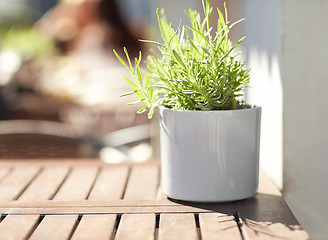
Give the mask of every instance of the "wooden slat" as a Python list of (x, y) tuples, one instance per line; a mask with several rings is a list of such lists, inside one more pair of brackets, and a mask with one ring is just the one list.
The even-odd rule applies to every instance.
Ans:
[(155, 229), (155, 225), (156, 219), (155, 214), (123, 214), (119, 225), (115, 239), (116, 240), (130, 240), (128, 239), (135, 240), (149, 240), (154, 239)]
[(39, 217), (38, 215), (26, 215), (22, 216), (18, 215), (8, 215), (4, 220), (0, 222), (0, 239), (24, 239), (27, 234), (28, 236), (28, 234), (36, 223)]
[(29, 239), (30, 240), (42, 240), (46, 239), (49, 240), (68, 239), (71, 234), (72, 230), (74, 227), (78, 217), (77, 215), (46, 215), (39, 225), (35, 230)]
[(17, 198), (25, 189), (30, 183), (38, 172), (39, 171), (39, 167), (15, 167), (0, 183), (0, 200), (12, 200)]
[(128, 166), (124, 166), (120, 167), (113, 167), (115, 168), (106, 167), (102, 168), (97, 179), (88, 199), (91, 200), (106, 200), (121, 199), (123, 195), (127, 179), (129, 169)]
[(128, 162), (117, 164), (112, 164), (106, 163), (102, 161), (99, 159), (93, 159), (89, 158), (85, 159), (78, 158), (80, 159), (67, 159), (63, 158), (55, 159), (57, 158), (53, 158), (51, 159), (29, 159), (28, 161), (19, 159), (1, 159), (0, 162), (0, 168), (4, 167), (27, 166), (45, 167), (58, 166), (71, 166), (69, 167), (76, 166), (89, 166), (96, 167), (94, 166), (105, 167), (110, 166), (110, 167), (133, 166), (158, 166), (160, 165), (160, 161), (156, 160), (152, 160), (144, 162), (138, 163)]
[(245, 236), (251, 239), (270, 239), (274, 237), (276, 238), (291, 239), (298, 239), (300, 240), (309, 238), (306, 232), (302, 228), (289, 208), (282, 197), (280, 192), (269, 178), (261, 171), (260, 180), (260, 184), (258, 193), (255, 197), (242, 201), (236, 202), (236, 207), (240, 217), (240, 221), (242, 222), (242, 231)]
[(98, 167), (94, 167), (90, 166), (88, 167), (77, 167), (73, 168), (71, 172), (62, 186), (54, 197), (55, 200), (83, 200), (87, 198), (96, 177), (98, 171)]
[(64, 179), (69, 169), (68, 167), (50, 167), (52, 168), (47, 168), (43, 170), (28, 188), (20, 197), (19, 199), (20, 201), (33, 200), (47, 200), (51, 198), (56, 192), (58, 188)]
[(132, 199), (139, 200), (150, 199), (154, 199), (156, 198), (159, 181), (159, 168), (156, 166), (136, 166), (132, 168), (126, 189), (125, 196), (124, 194), (124, 199)]
[(242, 239), (242, 238), (237, 222), (235, 221), (235, 217), (232, 215), (223, 214), (219, 213), (201, 213), (199, 216), (199, 220), (201, 235), (203, 240), (217, 240), (215, 239), (235, 240)]
[(242, 226), (243, 234), (251, 239), (271, 239), (272, 237), (288, 239), (308, 239), (308, 236), (299, 224), (294, 216), (284, 201), (280, 196), (259, 193), (256, 197), (236, 203), (239, 215), (243, 223)]
[(8, 165), (7, 167), (1, 167), (0, 170), (0, 183), (2, 180), (10, 170), (11, 169)]
[(104, 239), (108, 240), (111, 236), (114, 229), (114, 225), (116, 220), (116, 216), (117, 215), (114, 214), (110, 215), (83, 215), (83, 216), (76, 230), (73, 235), (72, 240), (99, 240)]
[(228, 211), (233, 213), (234, 209), (233, 204), (187, 204), (189, 203), (181, 204), (166, 200), (121, 200), (99, 201), (64, 201), (48, 200), (50, 201), (17, 202), (19, 201), (0, 202), (0, 214), (31, 214), (35, 213), (46, 214), (73, 214), (75, 213), (80, 214), (87, 213), (85, 214), (127, 213), (184, 213), (193, 212), (197, 213), (206, 212), (220, 212), (224, 213)]
[[(244, 239), (270, 239), (274, 237), (289, 239), (308, 239), (308, 235), (303, 230), (282, 198), (281, 194), (268, 178), (261, 173), (260, 180), (259, 192), (255, 197), (234, 203), (206, 204), (200, 204), (177, 201), (171, 201), (165, 198), (156, 200), (158, 183), (159, 169), (159, 164), (142, 164), (137, 166), (129, 164), (108, 166), (102, 163), (89, 161), (80, 162), (66, 161), (55, 161), (5, 162), (0, 161), (0, 175), (0, 214), (18, 214), (6, 216), (0, 223), (0, 240), (3, 234), (24, 238), (36, 225), (37, 227), (32, 235), (35, 239), (49, 239), (50, 235), (57, 239), (67, 239), (70, 235), (73, 228), (77, 226), (73, 238), (79, 239), (91, 232), (97, 225), (99, 236), (104, 235), (108, 236), (108, 232), (101, 234), (102, 230), (112, 232), (116, 214), (123, 214), (116, 234), (116, 238), (124, 238), (124, 232), (137, 232), (129, 229), (140, 224), (155, 227), (153, 220), (142, 220), (138, 217), (154, 216), (154, 213), (160, 213), (160, 227), (158, 231), (158, 239), (210, 239), (214, 237), (226, 239), (236, 233), (236, 224), (232, 218), (236, 210), (240, 216), (241, 230)], [(199, 213), (200, 230), (196, 227), (194, 213)], [(60, 187), (53, 200), (41, 200), (52, 194)], [(51, 214), (45, 216), (38, 227), (37, 222), (39, 214)], [(67, 175), (59, 170), (60, 168), (65, 169), (70, 168), (71, 172)], [(78, 213), (83, 215), (81, 222), (77, 225)], [(130, 174), (127, 178), (128, 168), (132, 168)], [(125, 193), (123, 191), (125, 184), (125, 178), (127, 182)], [(51, 231), (59, 232), (57, 236)], [(227, 234), (221, 238), (220, 234)], [(40, 168), (45, 169), (39, 173)], [(123, 195), (124, 199), (118, 200)], [(98, 168), (102, 169), (98, 174)], [(63, 183), (63, 177), (67, 177)], [(12, 200), (18, 198), (18, 202)], [(112, 216), (110, 220), (106, 217)], [(110, 226), (109, 229), (103, 226)], [(53, 172), (58, 171), (58, 175)]]
[(158, 233), (158, 240), (166, 240), (179, 239), (198, 240), (198, 236), (196, 226), (194, 215), (195, 214), (188, 213), (190, 214), (161, 214), (160, 217), (160, 221)]
[(247, 219), (244, 223), (242, 230), (245, 239), (250, 239), (254, 240), (259, 239), (267, 240), (276, 239), (293, 240), (298, 239), (296, 240), (301, 240), (310, 239), (306, 232), (298, 225), (287, 225), (284, 223), (261, 222)]

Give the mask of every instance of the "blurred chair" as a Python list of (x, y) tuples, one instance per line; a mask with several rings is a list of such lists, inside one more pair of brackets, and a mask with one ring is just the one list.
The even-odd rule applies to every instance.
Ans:
[(7, 120), (3, 121), (0, 121), (0, 159), (20, 159), (43, 158), (80, 158), (97, 157), (94, 146), (90, 143), (81, 140), (82, 132), (70, 124), (40, 120)]
[[(147, 152), (148, 148), (141, 148), (141, 153), (137, 154), (135, 150), (135, 145), (144, 142), (149, 142), (150, 136), (151, 138), (149, 125), (140, 125), (116, 131), (106, 134), (104, 138), (99, 139), (85, 133), (77, 127), (72, 124), (51, 121), (39, 120), (27, 120), (8, 120), (0, 121), (0, 159), (16, 159), (57, 158), (96, 158), (100, 157), (103, 161), (108, 162), (118, 157), (112, 155), (113, 150), (120, 155), (120, 161), (139, 161), (141, 154), (141, 159), (146, 159), (151, 156)], [(108, 153), (109, 148), (111, 153), (108, 157), (103, 157), (104, 150)]]

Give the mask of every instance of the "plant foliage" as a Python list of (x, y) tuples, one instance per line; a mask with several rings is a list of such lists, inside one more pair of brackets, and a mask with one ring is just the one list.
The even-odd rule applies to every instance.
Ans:
[(141, 41), (155, 44), (158, 48), (159, 54), (149, 55), (146, 62), (149, 70), (142, 72), (140, 68), (141, 54), (132, 64), (126, 49), (124, 49), (127, 59), (127, 63), (114, 51), (117, 57), (128, 70), (133, 78), (133, 82), (125, 76), (124, 78), (132, 88), (132, 92), (123, 95), (135, 94), (139, 102), (146, 106), (138, 111), (138, 114), (149, 110), (148, 117), (151, 118), (155, 107), (164, 106), (168, 108), (184, 110), (231, 110), (239, 108), (240, 104), (237, 100), (241, 93), (245, 85), (249, 80), (249, 71), (245, 66), (243, 62), (239, 61), (233, 51), (245, 38), (240, 39), (236, 44), (232, 44), (228, 37), (229, 32), (234, 25), (243, 20), (243, 19), (231, 24), (228, 21), (226, 4), (224, 4), (225, 11), (225, 15), (218, 9), (218, 21), (216, 33), (212, 35), (213, 30), (210, 26), (209, 20), (213, 9), (210, 5), (210, 0), (202, 0), (204, 13), (204, 18), (202, 19), (197, 11), (189, 10), (187, 14), (191, 22), (191, 26), (179, 26), (176, 30), (167, 21), (164, 10), (160, 11), (157, 8), (157, 15), (160, 32), (163, 41), (162, 43), (144, 40)]

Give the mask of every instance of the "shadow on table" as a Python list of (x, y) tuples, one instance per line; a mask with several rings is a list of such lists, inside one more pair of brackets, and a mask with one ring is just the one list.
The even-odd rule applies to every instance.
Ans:
[(266, 236), (284, 239), (308, 239), (307, 235), (303, 230), (299, 223), (285, 202), (282, 196), (278, 195), (263, 193), (257, 193), (254, 197), (247, 199), (233, 202), (215, 203), (203, 203), (189, 202), (172, 199), (169, 200), (177, 203), (201, 209), (228, 215), (234, 217), (243, 235), (245, 234), (249, 236)]

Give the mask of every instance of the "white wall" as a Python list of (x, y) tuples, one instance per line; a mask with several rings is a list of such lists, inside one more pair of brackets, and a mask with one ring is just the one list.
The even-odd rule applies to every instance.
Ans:
[(312, 239), (327, 239), (328, 231), (328, 210), (325, 206), (328, 202), (328, 109), (327, 105), (328, 99), (327, 93), (328, 89), (328, 49), (327, 45), (328, 35), (328, 0), (275, 0), (244, 0), (243, 5), (243, 15), (247, 18), (244, 28), (247, 37), (246, 52), (247, 61), (252, 69), (252, 87), (249, 92), (249, 100), (263, 106), (262, 150), (261, 159), (262, 165), (267, 171), (278, 183), (281, 176), (281, 159), (283, 159), (283, 193), (286, 201), (302, 225), (308, 232)]
[(258, 105), (262, 107), (261, 149), (260, 156), (260, 162), (262, 167), (271, 178), (273, 178), (278, 187), (282, 188), (282, 101), (283, 101), (281, 80), (282, 42), (282, 6), (281, 1), (263, 0), (246, 0), (242, 2), (242, 8), (241, 15), (247, 19), (243, 23), (243, 31), (246, 38), (243, 44), (244, 48), (244, 54), (247, 65), (251, 68), (251, 78), (247, 94), (247, 102)]
[(309, 230), (312, 239), (327, 239), (328, 231), (328, 210), (326, 206), (328, 202), (328, 96), (328, 49), (327, 45), (328, 35), (328, 0), (286, 0), (283, 5), (284, 23), (283, 79), (284, 101), (284, 194), (287, 201), (305, 227)]

